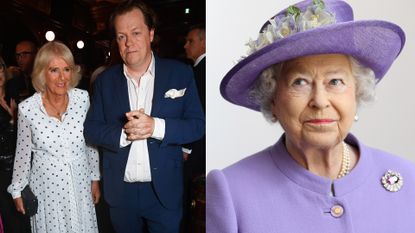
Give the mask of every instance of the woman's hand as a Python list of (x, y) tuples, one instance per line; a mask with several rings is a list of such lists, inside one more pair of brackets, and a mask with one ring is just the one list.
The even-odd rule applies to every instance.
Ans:
[(101, 195), (99, 185), (99, 181), (92, 181), (91, 187), (92, 199), (94, 204), (97, 204), (99, 201)]
[(17, 211), (23, 214), (25, 214), (24, 204), (23, 203), (23, 199), (21, 197), (17, 197), (19, 198), (14, 199), (14, 201)]
[(10, 101), (10, 105), (8, 104), (6, 100), (2, 99), (0, 101), (0, 105), (5, 109), (12, 118), (14, 120), (15, 120), (16, 114), (17, 105), (14, 99), (11, 99)]

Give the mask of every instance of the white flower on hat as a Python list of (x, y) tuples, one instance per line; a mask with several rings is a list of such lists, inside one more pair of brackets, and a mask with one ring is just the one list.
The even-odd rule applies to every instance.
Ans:
[(316, 28), (322, 26), (331, 24), (335, 23), (335, 15), (325, 10), (315, 6), (312, 7), (309, 7), (303, 15), (299, 19), (299, 27), (300, 31), (304, 31), (310, 29)]
[(306, 11), (302, 12), (297, 6), (291, 6), (288, 8), (285, 17), (277, 16), (269, 20), (268, 23), (259, 35), (257, 40), (250, 39), (246, 44), (249, 48), (247, 54), (249, 55), (276, 41), (296, 33), (299, 32), (319, 27), (336, 23), (336, 19), (334, 14), (324, 9), (324, 2), (321, 0), (313, 0), (313, 5), (307, 7)]

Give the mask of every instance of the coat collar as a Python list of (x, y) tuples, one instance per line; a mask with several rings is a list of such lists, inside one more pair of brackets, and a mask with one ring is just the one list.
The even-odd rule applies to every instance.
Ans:
[(284, 174), (295, 183), (311, 191), (325, 195), (330, 195), (333, 186), (335, 196), (341, 196), (355, 189), (364, 183), (369, 174), (374, 169), (371, 169), (373, 165), (371, 151), (362, 144), (350, 133), (345, 140), (348, 144), (352, 145), (358, 148), (360, 155), (358, 162), (352, 171), (346, 176), (340, 179), (332, 180), (314, 174), (310, 172), (295, 161), (289, 154), (285, 146), (285, 135), (283, 135), (275, 145), (271, 148), (271, 156), (276, 165), (281, 171)]
[(113, 82), (114, 88), (114, 95), (118, 100), (118, 105), (122, 112), (129, 112), (131, 109), (129, 102), (127, 80), (124, 74), (123, 69), (123, 65), (119, 63), (117, 70), (116, 68), (115, 77), (112, 79), (116, 81)]
[(160, 106), (164, 97), (165, 91), (168, 90), (169, 78), (170, 69), (165, 65), (164, 60), (155, 55), (154, 57), (155, 59), (155, 72), (154, 91), (152, 103), (152, 112), (151, 110), (152, 115), (157, 115), (157, 112), (159, 112)]

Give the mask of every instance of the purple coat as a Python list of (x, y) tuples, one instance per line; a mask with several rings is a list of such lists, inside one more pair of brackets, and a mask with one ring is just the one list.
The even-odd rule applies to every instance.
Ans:
[[(360, 155), (359, 161), (349, 175), (333, 181), (313, 174), (295, 162), (288, 153), (284, 145), (284, 136), (274, 145), (258, 153), (248, 157), (221, 171), (217, 170), (210, 172), (207, 178), (207, 204), (206, 211), (207, 215), (206, 224), (208, 233), (357, 233), (406, 233), (415, 232), (415, 166), (407, 161), (391, 154), (368, 147), (360, 143), (353, 135), (349, 135), (345, 141), (359, 149)], [(401, 174), (404, 181), (402, 188), (396, 192), (386, 191), (381, 182), (381, 178), (389, 169)], [(334, 196), (330, 194), (332, 188)]]

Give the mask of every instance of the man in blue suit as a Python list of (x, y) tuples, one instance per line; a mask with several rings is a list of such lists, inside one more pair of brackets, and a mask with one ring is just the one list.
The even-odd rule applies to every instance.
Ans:
[(176, 61), (158, 58), (151, 50), (151, 45), (154, 35), (155, 22), (153, 12), (141, 1), (125, 1), (116, 8), (111, 19), (123, 64), (114, 66), (103, 72), (95, 82), (94, 93), (91, 106), (84, 125), (84, 134), (87, 141), (100, 147), (103, 153), (103, 176), (104, 196), (110, 207), (111, 220), (117, 233), (149, 232), (160, 233), (178, 233), (182, 212), (183, 185), (181, 144), (195, 141), (203, 136), (205, 129), (205, 122), (191, 67)]

